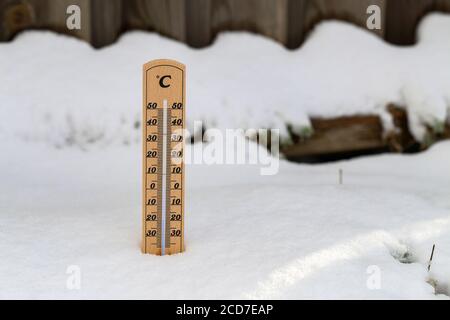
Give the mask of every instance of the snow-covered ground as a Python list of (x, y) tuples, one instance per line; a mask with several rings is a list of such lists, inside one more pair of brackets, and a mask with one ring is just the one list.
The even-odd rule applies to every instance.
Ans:
[[(150, 33), (135, 32), (124, 35), (116, 45), (97, 51), (74, 39), (40, 31), (23, 33), (13, 43), (0, 45), (0, 298), (378, 298), (382, 299), (403, 298), (445, 299), (450, 293), (450, 142), (439, 143), (426, 152), (415, 155), (382, 155), (323, 165), (301, 165), (281, 161), (278, 175), (261, 177), (258, 166), (187, 165), (186, 252), (180, 255), (159, 257), (141, 254), (139, 244), (141, 236), (140, 182), (141, 158), (140, 153), (141, 67), (149, 59), (165, 57), (180, 60), (188, 66), (188, 116), (190, 120), (206, 119), (209, 126), (228, 127), (273, 127), (283, 129), (287, 121), (300, 127), (308, 124), (308, 116), (329, 116), (360, 113), (382, 113), (386, 101), (408, 104), (415, 134), (419, 136), (424, 121), (431, 125), (445, 120), (450, 88), (450, 20), (449, 16), (433, 14), (421, 24), (419, 45), (409, 48), (393, 48), (364, 31), (343, 23), (327, 22), (320, 25), (301, 49), (289, 52), (266, 38), (239, 33), (222, 34), (212, 47), (198, 51)], [(81, 290), (71, 290), (66, 286), (77, 267), (81, 272)], [(436, 247), (431, 273), (427, 272), (427, 262), (433, 243)], [(343, 169), (343, 186), (338, 183), (338, 170)]]
[[(2, 155), (0, 162), (0, 298), (309, 298), (412, 298), (429, 299), (442, 298), (427, 281), (431, 277), (438, 285), (438, 292), (449, 294), (450, 268), (450, 142), (440, 143), (425, 153), (414, 155), (384, 155), (325, 165), (300, 165), (281, 161), (279, 174), (272, 176), (260, 176), (258, 166), (189, 165), (187, 169), (186, 252), (180, 255), (163, 257), (141, 254), (139, 245), (141, 232), (140, 187), (140, 149), (137, 145), (116, 147), (86, 152), (74, 148), (61, 150), (40, 144), (1, 141)], [(73, 264), (81, 269), (81, 290), (68, 290), (65, 284), (72, 275), (65, 272)], [(427, 262), (433, 243), (436, 247), (431, 273), (427, 273)], [(342, 167), (345, 184), (338, 185), (338, 172)]]

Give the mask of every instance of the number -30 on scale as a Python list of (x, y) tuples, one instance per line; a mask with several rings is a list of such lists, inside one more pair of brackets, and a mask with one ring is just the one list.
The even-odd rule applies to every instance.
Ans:
[(185, 114), (185, 66), (174, 60), (152, 60), (143, 66), (143, 201), (143, 235), (142, 252), (160, 255), (167, 255), (179, 253), (184, 251), (184, 166), (183, 157)]

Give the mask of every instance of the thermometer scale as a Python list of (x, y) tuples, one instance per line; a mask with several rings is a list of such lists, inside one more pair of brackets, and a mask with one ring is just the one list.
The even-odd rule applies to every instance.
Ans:
[(169, 255), (184, 252), (184, 167), (183, 156), (185, 113), (185, 66), (173, 60), (162, 59), (148, 62), (143, 67), (143, 204), (143, 235), (142, 252), (158, 255)]

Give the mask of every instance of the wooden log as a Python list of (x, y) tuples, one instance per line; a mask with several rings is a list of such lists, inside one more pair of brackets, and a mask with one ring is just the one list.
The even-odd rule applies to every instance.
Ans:
[[(382, 151), (401, 152), (415, 152), (426, 149), (430, 145), (418, 143), (413, 137), (409, 129), (407, 113), (404, 108), (391, 104), (387, 108), (393, 119), (395, 129), (390, 132), (384, 133), (381, 121), (378, 116), (372, 115), (364, 115), (333, 118), (329, 119), (319, 118), (314, 118), (311, 120), (314, 133), (310, 138), (302, 139), (298, 137), (294, 137), (294, 145), (284, 147), (281, 151), (288, 159), (301, 160), (315, 157), (320, 159), (332, 156), (338, 159), (340, 155), (363, 154), (369, 154)], [(428, 131), (432, 142), (450, 138), (450, 124), (447, 124), (443, 132), (438, 134), (432, 132), (431, 127)]]
[(330, 119), (313, 118), (311, 120), (314, 131), (312, 137), (304, 140), (296, 138), (296, 144), (282, 149), (282, 153), (289, 158), (297, 158), (327, 155), (360, 151), (365, 151), (384, 148), (387, 146), (383, 141), (382, 134), (382, 125), (378, 116), (372, 116), (353, 116)]
[(405, 152), (414, 151), (420, 149), (420, 144), (415, 140), (410, 131), (409, 127), (407, 114), (404, 109), (390, 103), (387, 108), (392, 117), (394, 125), (396, 130), (387, 133), (384, 141), (388, 146), (391, 151), (396, 152)]

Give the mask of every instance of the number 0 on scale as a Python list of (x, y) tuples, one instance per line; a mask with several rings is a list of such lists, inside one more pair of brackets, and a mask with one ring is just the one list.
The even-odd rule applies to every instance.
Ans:
[(143, 65), (143, 204), (143, 237), (142, 252), (160, 255), (167, 255), (179, 253), (184, 251), (184, 167), (183, 156), (185, 113), (185, 65), (172, 60), (153, 60)]

